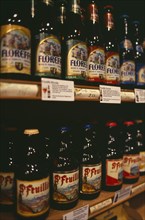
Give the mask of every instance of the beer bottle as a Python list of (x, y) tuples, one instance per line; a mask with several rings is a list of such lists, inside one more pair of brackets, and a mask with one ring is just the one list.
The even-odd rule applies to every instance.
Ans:
[(135, 83), (135, 67), (134, 52), (133, 45), (132, 43), (130, 33), (131, 35), (130, 28), (130, 19), (128, 15), (122, 15), (121, 18), (120, 39), (119, 47), (120, 49), (120, 66), (121, 64), (120, 71), (121, 72), (120, 83), (123, 85), (134, 85)]
[(88, 123), (83, 126), (82, 139), (80, 154), (80, 162), (79, 160), (80, 166), (80, 198), (83, 199), (94, 199), (99, 196), (101, 190), (102, 172), (102, 167), (100, 155), (99, 151), (97, 148), (97, 142), (95, 141), (96, 139), (94, 136), (94, 129), (92, 124)]
[(55, 150), (55, 154), (53, 157), (52, 162), (51, 183), (51, 197), (52, 207), (56, 208), (57, 209), (69, 209), (73, 207), (77, 204), (78, 200), (79, 192), (79, 167), (77, 159), (74, 156), (72, 149), (72, 138), (70, 128), (67, 126), (63, 126), (58, 129), (57, 136), (56, 146)]
[(65, 66), (64, 68), (65, 59), (65, 55), (64, 40), (65, 35), (66, 31), (66, 16), (67, 10), (66, 12), (67, 4), (66, 0), (59, 0), (57, 3), (56, 7), (57, 9), (57, 14), (56, 12), (57, 20), (57, 25), (60, 38), (61, 44), (61, 61), (62, 59), (61, 66), (61, 77), (64, 78)]
[(135, 65), (136, 81), (136, 85), (143, 86), (141, 85), (145, 85), (145, 59), (142, 45), (141, 30), (141, 26), (140, 22), (136, 20), (137, 21), (133, 21), (132, 30), (132, 39), (135, 55)]
[(17, 129), (14, 127), (8, 127), (1, 130), (0, 137), (1, 141), (0, 142), (0, 210), (7, 211), (12, 211), (14, 208), (14, 197), (15, 191), (14, 182), (16, 163), (16, 145)]
[(33, 31), (34, 33), (34, 40), (33, 45), (34, 43), (33, 54), (34, 58), (33, 63), (33, 69), (34, 75), (40, 77), (57, 78), (61, 78), (61, 45), (59, 33), (56, 23), (56, 14), (54, 10), (54, 1), (52, 0), (42, 0), (38, 3), (36, 15), (34, 19), (35, 26)]
[(123, 150), (123, 182), (126, 183), (131, 184), (137, 182), (139, 178), (139, 150), (137, 146), (135, 135), (135, 126), (134, 121), (126, 121), (122, 124), (124, 125), (123, 130), (123, 143), (124, 141)]
[[(12, 1), (5, 1), (4, 4), (3, 10), (1, 10), (2, 16), (1, 15), (0, 34), (0, 70), (1, 76), (18, 78), (27, 78), (31, 73), (31, 22), (30, 9), (29, 5), (30, 1), (26, 1), (20, 2), (19, 0), (16, 0)], [(8, 11), (7, 9), (8, 6)]]
[(61, 42), (65, 41), (64, 40), (65, 33), (66, 29), (66, 7), (67, 3), (66, 0), (59, 0), (56, 6), (57, 10), (56, 17), (57, 15), (57, 20), (58, 30), (60, 34)]
[(87, 68), (87, 58), (88, 54), (87, 49), (85, 32), (83, 23), (82, 22), (80, 8), (80, 1), (78, 0), (69, 0), (68, 4), (69, 4), (68, 12), (66, 22), (66, 27), (65, 46), (65, 79), (80, 80), (85, 80), (86, 76)]
[(104, 82), (107, 84), (111, 84), (115, 85), (119, 84), (120, 80), (120, 63), (119, 54), (119, 50), (116, 32), (115, 30), (115, 26), (114, 9), (112, 5), (107, 5), (105, 6), (104, 7), (103, 15), (104, 25), (104, 34), (105, 52), (105, 78)]
[(120, 138), (119, 125), (114, 121), (107, 121), (105, 125), (105, 137), (103, 143), (104, 141), (104, 150), (103, 155), (105, 155), (101, 157), (105, 158), (102, 160), (104, 161), (103, 166), (103, 186), (104, 190), (109, 191), (115, 191), (121, 189), (123, 182), (123, 154), (120, 142)]
[(49, 191), (50, 187), (49, 180), (49, 169), (46, 163), (44, 150), (43, 149), (43, 142), (38, 129), (25, 129), (22, 136), (19, 140), (19, 145), (22, 147), (19, 150), (19, 155), (21, 159), (18, 160), (18, 166), (16, 170), (16, 211), (17, 219), (29, 219), (44, 220), (48, 214), (49, 210)]
[(89, 81), (100, 82), (98, 83), (104, 82), (105, 66), (105, 54), (103, 41), (102, 36), (100, 29), (99, 20), (98, 7), (95, 0), (90, 0), (88, 4), (87, 11), (87, 22), (86, 26), (87, 32), (87, 39), (88, 55), (87, 74), (87, 80)]
[(145, 137), (144, 128), (144, 124), (143, 120), (137, 120), (135, 121), (136, 125), (136, 136), (137, 146), (139, 150), (139, 167), (140, 175), (145, 175)]

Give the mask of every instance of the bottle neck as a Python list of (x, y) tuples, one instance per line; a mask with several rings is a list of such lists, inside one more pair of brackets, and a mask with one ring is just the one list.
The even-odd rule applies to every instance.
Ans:
[(97, 6), (94, 1), (88, 5), (87, 14), (87, 19), (89, 23), (96, 24), (97, 23), (98, 24), (99, 23), (99, 19), (98, 10)]

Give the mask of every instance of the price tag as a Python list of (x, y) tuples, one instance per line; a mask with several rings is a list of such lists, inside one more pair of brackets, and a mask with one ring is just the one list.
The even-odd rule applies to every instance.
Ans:
[(110, 198), (108, 199), (103, 201), (95, 205), (90, 207), (90, 212), (91, 214), (106, 207), (112, 204), (112, 198)]
[(145, 90), (143, 89), (135, 89), (135, 102), (138, 103), (145, 103)]
[(123, 200), (130, 196), (130, 195), (132, 191), (132, 186), (128, 186), (128, 187), (122, 189), (116, 192), (114, 196), (113, 203), (115, 203), (119, 201)]
[(82, 207), (66, 214), (64, 215), (63, 216), (63, 220), (88, 220), (89, 210), (89, 205), (86, 205)]
[(120, 87), (110, 86), (100, 85), (100, 103), (113, 103), (117, 104), (121, 103), (121, 89)]
[(41, 91), (42, 97), (41, 95), (42, 100), (47, 101), (74, 101), (74, 82), (72, 81), (60, 80), (54, 79), (42, 78), (41, 81)]
[(97, 100), (95, 101), (99, 100), (100, 95), (100, 91), (96, 89), (89, 89), (75, 88), (75, 99), (79, 99), (80, 101), (80, 99), (89, 100)]

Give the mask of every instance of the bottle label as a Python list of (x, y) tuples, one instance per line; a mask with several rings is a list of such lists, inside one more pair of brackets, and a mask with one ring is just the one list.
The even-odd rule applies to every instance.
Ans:
[(114, 52), (107, 52), (106, 55), (106, 64), (105, 75), (105, 79), (106, 83), (109, 82), (107, 83), (111, 82), (115, 84), (118, 84), (120, 79), (120, 67), (119, 54)]
[(88, 66), (87, 70), (88, 68), (87, 75), (87, 80), (92, 81), (96, 81), (100, 82), (103, 81), (105, 72), (105, 53), (103, 49), (101, 48), (97, 48), (93, 50), (91, 50), (92, 48), (89, 49), (92, 51), (89, 53), (88, 60)]
[(123, 175), (125, 179), (134, 179), (139, 177), (139, 155), (137, 154), (133, 155), (124, 155), (123, 158)]
[(106, 163), (106, 186), (116, 186), (122, 184), (123, 180), (123, 160), (121, 159), (116, 159), (108, 160), (107, 158)]
[(66, 78), (73, 79), (85, 79), (87, 71), (87, 60), (88, 56), (87, 47), (85, 42), (79, 42), (81, 41), (71, 39), (67, 41), (68, 50), (67, 61), (67, 69)]
[(30, 30), (24, 27), (17, 25), (4, 25), (2, 26), (1, 27), (1, 53), (0, 68), (0, 72), (3, 73), (15, 73), (30, 74), (31, 72), (31, 44), (30, 40), (31, 40)]
[(49, 182), (49, 177), (39, 180), (31, 181), (16, 180), (17, 188), (17, 213), (22, 216), (25, 217), (33, 217), (38, 216), (47, 212), (49, 208), (49, 187), (50, 189)]
[(36, 59), (37, 60), (36, 65), (36, 75), (43, 76), (48, 76), (58, 78), (62, 77), (61, 76), (61, 47), (60, 42), (57, 38), (57, 37), (51, 35), (51, 36), (45, 38), (40, 41), (38, 45)]
[(140, 173), (145, 172), (145, 151), (141, 151), (139, 155), (139, 160), (140, 158), (139, 163), (139, 171), (142, 172)]
[(137, 85), (145, 85), (145, 65), (142, 63), (136, 63), (136, 81)]
[(120, 44), (120, 48), (128, 50), (133, 50), (133, 46), (131, 41), (128, 39), (123, 40)]
[(130, 60), (126, 61), (124, 61), (121, 66), (120, 71), (121, 71), (120, 76), (120, 80), (122, 84), (127, 84), (125, 83), (130, 84), (136, 83), (135, 82), (135, 62)]
[(53, 200), (57, 202), (57, 203), (61, 203), (65, 204), (70, 203), (77, 200), (78, 199), (79, 187), (79, 171), (77, 170), (72, 170), (74, 171), (66, 172), (57, 172), (53, 173)]
[(14, 173), (10, 173), (0, 172), (0, 204), (9, 205), (13, 204), (14, 196)]
[(102, 178), (101, 171), (101, 164), (96, 164), (92, 165), (86, 165), (81, 167), (81, 176), (82, 184), (80, 190), (81, 193), (90, 194), (96, 193), (96, 192), (100, 191), (101, 187), (101, 176)]

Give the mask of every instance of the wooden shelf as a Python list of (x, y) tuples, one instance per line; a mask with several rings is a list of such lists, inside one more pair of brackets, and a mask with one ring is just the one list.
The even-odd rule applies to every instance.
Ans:
[[(123, 189), (127, 189), (125, 188), (130, 187), (131, 189), (131, 194), (123, 199), (118, 201), (114, 203), (113, 200), (115, 193), (116, 192), (108, 192), (102, 191), (99, 196), (99, 197), (93, 200), (79, 200), (78, 204), (72, 209), (62, 211), (51, 209), (49, 215), (46, 219), (47, 220), (62, 220), (64, 214), (65, 214), (77, 209), (86, 205), (89, 205), (89, 219), (102, 213), (109, 209), (110, 209), (120, 204), (125, 202), (138, 195), (141, 193), (145, 192), (145, 176), (141, 176), (136, 184), (123, 184), (122, 190)], [(15, 218), (13, 214), (11, 213), (6, 213), (2, 212), (4, 213), (0, 213), (0, 219), (5, 220), (15, 220)], [(104, 207), (102, 205), (103, 203)]]
[[(40, 80), (38, 81), (26, 80), (6, 79), (1, 79), (0, 82), (0, 99), (14, 99), (37, 100), (41, 100), (41, 84)], [(79, 85), (75, 83), (75, 89), (74, 93), (75, 97), (75, 101), (95, 101), (99, 102), (100, 100), (100, 91), (98, 86), (84, 85)], [(132, 89), (121, 89), (121, 102), (133, 102), (135, 101), (135, 97), (134, 90)]]

